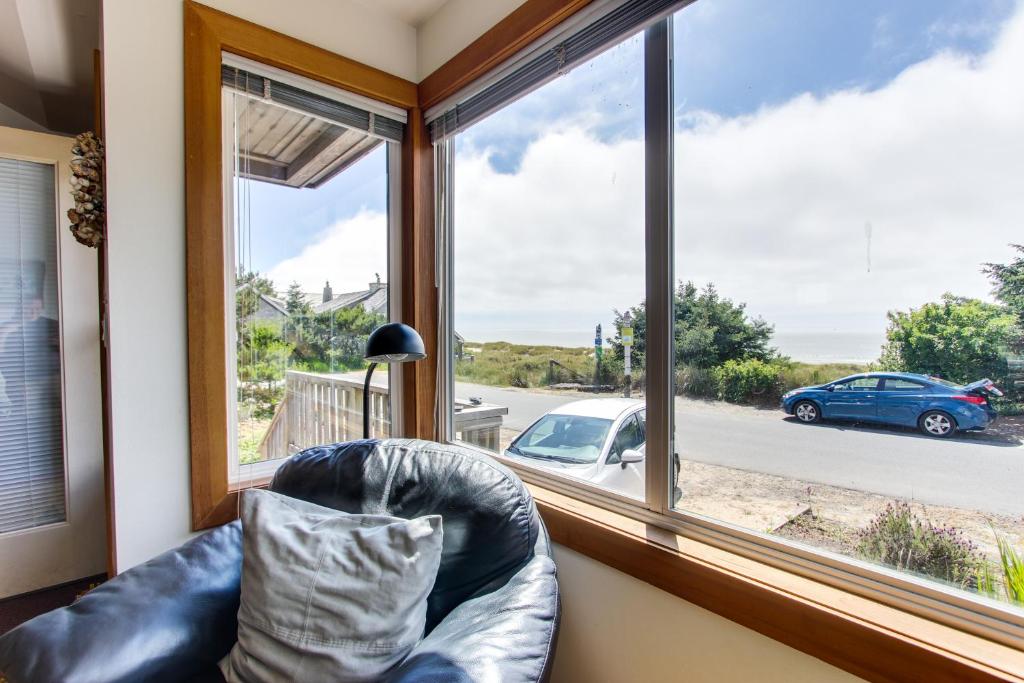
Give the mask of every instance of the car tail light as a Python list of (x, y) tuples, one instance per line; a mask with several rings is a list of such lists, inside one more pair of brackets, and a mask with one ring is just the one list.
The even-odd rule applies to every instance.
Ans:
[(962, 401), (977, 405), (984, 405), (987, 403), (985, 398), (981, 396), (973, 395), (957, 395), (950, 397), (954, 399)]

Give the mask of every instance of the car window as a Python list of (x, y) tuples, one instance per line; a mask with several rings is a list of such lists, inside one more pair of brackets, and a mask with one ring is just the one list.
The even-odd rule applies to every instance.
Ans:
[(642, 429), (636, 415), (631, 415), (622, 424), (616, 434), (611, 447), (607, 461), (608, 464), (613, 464), (619, 462), (622, 452), (627, 449), (638, 449), (644, 442), (644, 438)]
[(924, 389), (924, 385), (919, 383), (907, 380), (894, 378), (885, 378), (884, 383), (884, 390), (889, 391), (920, 391)]
[(834, 391), (865, 391), (876, 390), (878, 386), (878, 378), (872, 377), (865, 377), (834, 384)]
[(513, 453), (530, 457), (577, 463), (592, 463), (597, 461), (613, 421), (607, 419), (584, 416), (553, 414), (547, 414), (514, 441), (509, 450)]
[(644, 443), (646, 440), (646, 408), (637, 413), (641, 429)]

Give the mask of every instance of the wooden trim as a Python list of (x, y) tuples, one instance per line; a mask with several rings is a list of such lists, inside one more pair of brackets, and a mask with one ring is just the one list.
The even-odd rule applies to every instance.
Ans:
[[(402, 108), (414, 107), (417, 103), (417, 85), (409, 81), (278, 32), (190, 0), (185, 0), (185, 12), (203, 25), (220, 49)], [(186, 80), (186, 86), (197, 73), (186, 71), (189, 76)]]
[(527, 0), (525, 2), (464, 49), (421, 81), (419, 85), (419, 107), (425, 110), (439, 103), (486, 74), (519, 51), (591, 3), (593, 0)]
[[(97, 263), (100, 335), (101, 422), (104, 478), (104, 499), (106, 519), (107, 567), (107, 578), (113, 578), (117, 573), (116, 529), (115, 518), (115, 490), (112, 441), (112, 409), (110, 381), (109, 294), (108, 247), (106, 228), (104, 224), (104, 237), (97, 249)], [(93, 128), (99, 138), (105, 142), (105, 129), (103, 63), (102, 53), (98, 49), (93, 51), (93, 77), (94, 117)]]
[(435, 399), (437, 383), (438, 323), (437, 290), (434, 281), (435, 255), (434, 198), (434, 153), (421, 108), (409, 109), (406, 143), (403, 147), (402, 175), (403, 265), (402, 319), (419, 332), (424, 341), (428, 357), (403, 367), (403, 413), (405, 435), (429, 440), (436, 439)]
[(553, 541), (728, 619), (870, 681), (889, 683), (894, 682), (966, 683), (974, 681), (1024, 681), (1024, 653), (841, 590), (672, 533), (534, 485), (530, 487)]
[[(236, 54), (400, 107), (413, 109), (418, 101), (416, 84), (192, 1), (186, 0), (184, 7), (185, 102), (186, 259), (191, 465), (192, 529), (197, 530), (226, 523), (237, 517), (238, 493), (229, 486), (227, 466), (228, 443), (227, 354), (225, 331), (225, 297), (220, 69), (222, 50)], [(411, 149), (415, 137), (408, 134), (403, 150)], [(417, 244), (415, 237), (404, 236), (403, 243)], [(419, 368), (413, 374), (417, 379), (425, 373)], [(403, 197), (411, 191), (403, 184)], [(409, 224), (408, 229), (418, 229), (419, 224)], [(410, 150), (402, 153), (413, 158)], [(411, 398), (406, 405), (416, 405)]]

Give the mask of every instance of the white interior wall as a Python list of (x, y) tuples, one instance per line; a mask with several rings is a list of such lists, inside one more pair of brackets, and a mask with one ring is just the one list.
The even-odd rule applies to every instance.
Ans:
[[(183, 9), (181, 0), (103, 0), (102, 39), (104, 59), (109, 235), (111, 371), (117, 563), (121, 571), (185, 540), (190, 532), (190, 494), (184, 217), (183, 54)], [(356, 0), (208, 0), (207, 4), (406, 78), (416, 77), (416, 30)]]
[(526, 0), (488, 0), (484, 2), (477, 0), (449, 0), (439, 10), (419, 27), (417, 52), (418, 58), (418, 82), (424, 78), (446, 62), (487, 30), (522, 4)]
[(656, 681), (686, 681), (690, 683), (720, 683), (724, 681), (756, 681), (760, 683), (852, 683), (863, 680), (828, 664), (573, 551), (558, 545), (554, 546), (563, 608), (561, 625), (551, 683), (618, 683)]
[[(185, 306), (183, 98), (183, 69), (181, 0), (103, 0), (103, 16), (108, 177), (113, 433), (118, 570), (125, 570), (188, 538), (190, 507), (186, 313)], [(564, 600), (563, 625), (554, 672), (555, 681), (745, 680), (830, 683), (857, 680), (839, 670), (569, 550), (556, 549)], [(420, 29), (418, 52), (415, 30), (354, 0), (291, 0), (284, 12), (275, 0), (209, 0), (213, 6), (409, 79), (431, 72), (523, 0), (452, 0)]]

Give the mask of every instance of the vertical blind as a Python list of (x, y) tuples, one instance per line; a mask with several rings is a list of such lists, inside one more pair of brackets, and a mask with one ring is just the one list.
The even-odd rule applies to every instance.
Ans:
[(57, 284), (55, 168), (51, 165), (0, 157), (0, 281), (0, 534), (59, 522), (65, 519), (65, 494), (59, 334), (57, 315)]

